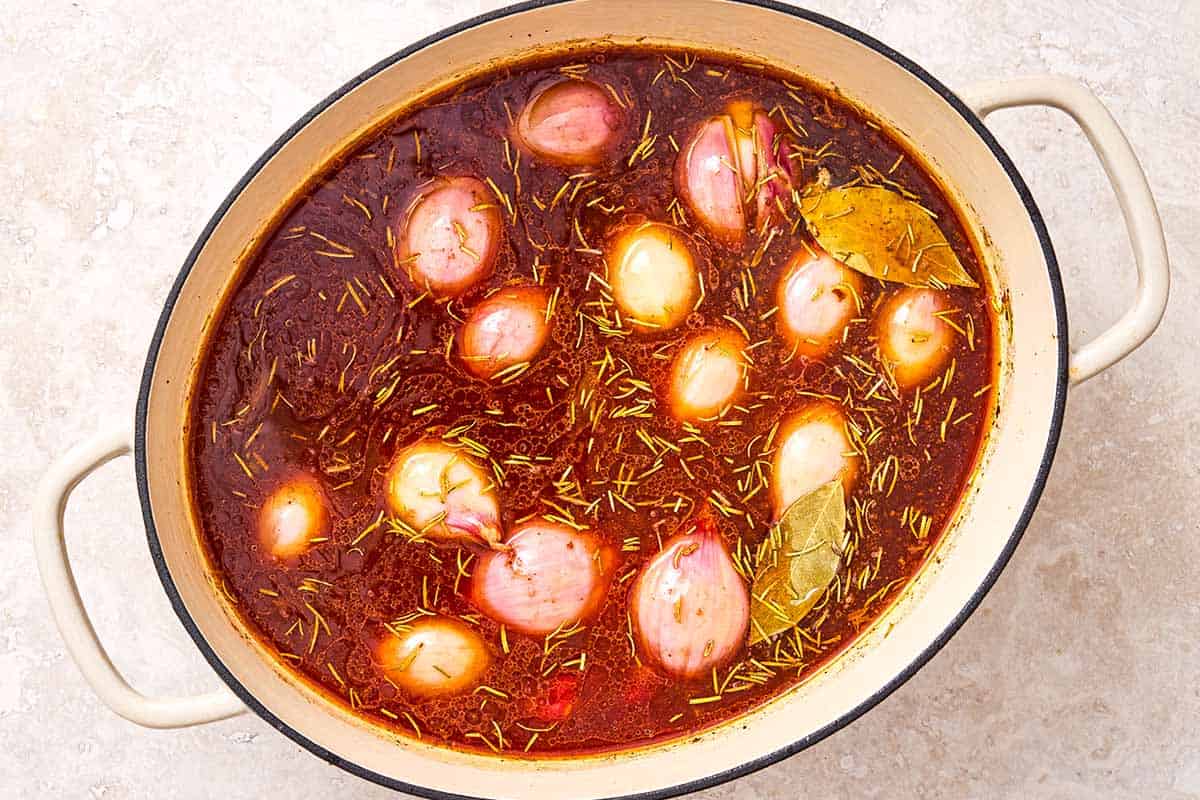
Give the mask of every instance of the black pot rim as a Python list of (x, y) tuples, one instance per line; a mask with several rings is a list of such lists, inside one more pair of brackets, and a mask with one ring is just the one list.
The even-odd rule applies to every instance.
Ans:
[[(856, 720), (906, 682), (942, 648), (980, 604), (1011, 557), (1026, 530), (1045, 485), (1057, 447), (1065, 409), (1069, 351), (1066, 308), (1060, 271), (1043, 219), (1029, 189), (1005, 151), (979, 119), (949, 88), (902, 54), (857, 29), (823, 15), (770, 0), (732, 0), (797, 17), (832, 30), (878, 52), (922, 81), (940, 96), (969, 124), (1005, 170), (1027, 211), (1045, 257), (1056, 319), (1058, 375), (1050, 428), (1039, 469), (1008, 542), (972, 597), (937, 637), (912, 662), (852, 710), (832, 722), (765, 755), (729, 769), (666, 788), (614, 796), (609, 800), (659, 800), (709, 788), (767, 767), (818, 742)], [(408, 46), (362, 72), (315, 106), (273, 143), (239, 181), (209, 221), (190, 252), (172, 286), (153, 335), (143, 373), (136, 409), (134, 447), (136, 479), (149, 548), (161, 583), (178, 618), (210, 665), (228, 686), (259, 717), (305, 749), (329, 763), (373, 783), (433, 800), (488, 800), (439, 790), (381, 775), (318, 745), (274, 715), (229, 671), (205, 639), (186, 608), (163, 557), (153, 517), (149, 495), (145, 441), (148, 399), (162, 338), (185, 281), (208, 238), (243, 189), (277, 151), (316, 116), (360, 84), (397, 61), (451, 35), (500, 18), (573, 0), (528, 0), (457, 23)]]

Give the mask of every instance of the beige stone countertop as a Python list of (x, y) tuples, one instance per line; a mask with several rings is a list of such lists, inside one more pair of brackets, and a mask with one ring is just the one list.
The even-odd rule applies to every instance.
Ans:
[[(149, 731), (126, 722), (101, 705), (64, 651), (38, 580), (30, 531), (31, 491), (53, 456), (109, 422), (131, 420), (143, 360), (163, 301), (188, 250), (229, 189), (271, 142), (309, 108), (365, 67), (429, 33), (502, 3), (441, 0), (90, 2), (5, 0), (0, 20), (0, 526), (0, 798), (385, 798), (393, 794), (327, 765), (249, 714), (189, 731)], [(977, 79), (1054, 72), (1079, 78), (1099, 95), (1123, 126), (1144, 164), (1166, 228), (1174, 278), (1170, 307), (1157, 334), (1130, 358), (1071, 393), (1058, 455), (1042, 501), (1015, 556), (979, 610), (925, 668), (865, 717), (810, 749), (742, 780), (700, 793), (704, 798), (1200, 798), (1200, 416), (1200, 0), (1055, 2), (892, 0), (814, 0), (811, 7), (864, 30), (916, 60), (953, 88)], [(79, 489), (66, 516), (71, 553), (99, 633), (133, 684), (150, 692), (196, 692), (219, 683), (171, 611), (146, 550), (130, 460), (109, 464)], [(1046, 219), (1063, 271), (1073, 339), (1082, 342), (1126, 308), (1135, 282), (1130, 252), (1113, 194), (1083, 137), (1064, 115), (1043, 109), (999, 112), (988, 121), (1030, 185)]]

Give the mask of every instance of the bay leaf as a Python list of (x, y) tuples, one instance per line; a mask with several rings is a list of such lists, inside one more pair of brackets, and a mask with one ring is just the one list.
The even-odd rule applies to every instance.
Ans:
[(974, 287), (978, 285), (965, 270), (937, 223), (923, 207), (890, 189), (875, 186), (832, 187), (815, 195), (811, 211), (806, 200), (802, 210), (810, 231), (824, 250), (857, 271), (882, 280), (917, 286), (953, 285)]
[(799, 623), (819, 601), (840, 567), (847, 542), (845, 498), (841, 480), (834, 480), (800, 497), (787, 509), (759, 552), (752, 588), (750, 645), (767, 640)]

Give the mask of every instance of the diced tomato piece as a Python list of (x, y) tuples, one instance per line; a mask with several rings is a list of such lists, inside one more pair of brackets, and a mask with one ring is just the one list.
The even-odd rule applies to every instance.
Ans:
[(633, 671), (625, 682), (624, 699), (626, 705), (632, 706), (648, 703), (664, 684), (664, 680), (647, 667), (643, 666)]
[(564, 720), (570, 716), (578, 699), (581, 682), (579, 674), (559, 672), (551, 681), (544, 701), (539, 704), (535, 711), (538, 718), (548, 722), (556, 722)]

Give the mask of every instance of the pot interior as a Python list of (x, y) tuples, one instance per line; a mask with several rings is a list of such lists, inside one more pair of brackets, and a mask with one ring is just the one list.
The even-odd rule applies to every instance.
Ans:
[[(574, 0), (496, 14), (402, 53), (345, 89), (279, 143), (256, 167), (211, 224), (168, 303), (143, 389), (139, 464), (152, 548), (160, 552), (159, 570), (184, 623), (217, 670), (275, 725), (323, 757), (373, 779), (410, 791), (484, 797), (590, 798), (696, 788), (696, 783), (740, 773), (817, 740), (883, 697), (945, 640), (977, 602), (1009, 555), (1041, 488), (1062, 407), (1063, 345), (1057, 274), (1028, 193), (968, 119), (932, 84), (859, 34), (805, 14), (727, 0)], [(185, 443), (190, 393), (209, 329), (249, 257), (282, 210), (347, 149), (422, 98), (499, 63), (598, 43), (697, 48), (784, 68), (839, 93), (895, 133), (945, 185), (1006, 303), (999, 330), (999, 411), (967, 498), (927, 566), (879, 621), (814, 677), (754, 713), (693, 737), (626, 753), (531, 761), (459, 752), (404, 738), (358, 719), (282, 669), (243, 625), (210, 575), (190, 505)]]

